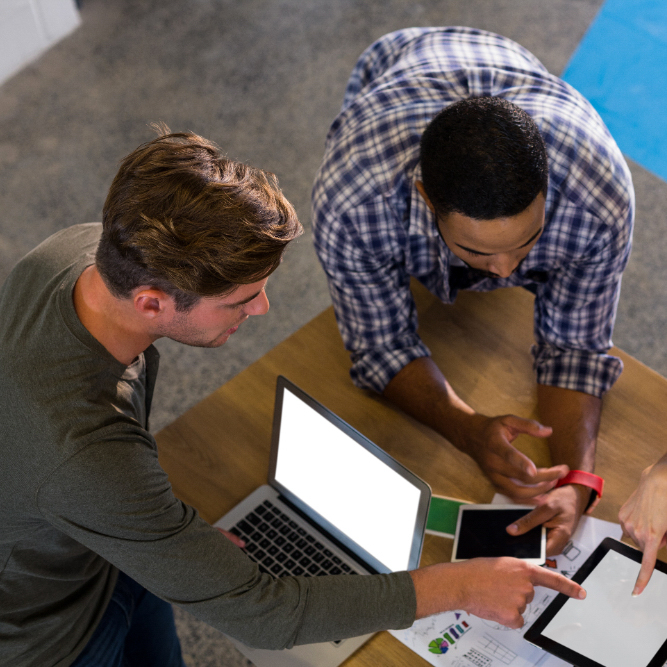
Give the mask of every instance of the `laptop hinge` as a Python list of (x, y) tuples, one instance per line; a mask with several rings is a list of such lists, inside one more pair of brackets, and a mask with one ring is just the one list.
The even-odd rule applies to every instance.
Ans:
[(332, 535), (324, 528), (318, 524), (287, 498), (283, 494), (279, 494), (279, 499), (293, 511), (301, 517), (305, 521), (320, 533), (324, 535), (328, 540), (335, 544), (337, 548), (344, 552), (348, 557), (370, 573), (373, 574), (379, 574), (379, 571), (363, 560), (345, 545), (339, 541), (336, 537)]

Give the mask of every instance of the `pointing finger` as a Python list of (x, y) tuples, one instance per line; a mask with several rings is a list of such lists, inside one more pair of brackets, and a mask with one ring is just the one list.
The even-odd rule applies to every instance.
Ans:
[(564, 594), (576, 599), (584, 599), (586, 596), (586, 591), (578, 584), (555, 572), (536, 566), (531, 582), (535, 585), (543, 586)]
[(651, 539), (645, 546), (640, 571), (632, 593), (633, 597), (635, 597), (642, 593), (650, 579), (656, 562), (658, 549), (660, 545), (658, 541)]
[(532, 529), (543, 524), (555, 515), (556, 511), (547, 505), (541, 505), (517, 520), (506, 529), (509, 534), (518, 536), (526, 533)]

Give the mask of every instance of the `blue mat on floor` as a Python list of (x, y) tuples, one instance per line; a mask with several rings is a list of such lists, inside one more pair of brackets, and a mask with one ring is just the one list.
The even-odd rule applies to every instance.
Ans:
[(623, 152), (629, 157), (667, 181), (667, 0), (606, 0), (565, 70), (563, 78), (590, 100), (601, 116)]

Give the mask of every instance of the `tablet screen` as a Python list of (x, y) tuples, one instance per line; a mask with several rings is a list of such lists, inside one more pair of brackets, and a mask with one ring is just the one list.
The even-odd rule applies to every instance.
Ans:
[(545, 537), (543, 528), (539, 526), (520, 536), (513, 536), (507, 533), (507, 526), (531, 511), (534, 508), (522, 506), (484, 505), (460, 505), (452, 562), (479, 557), (496, 557), (509, 556), (529, 560), (537, 564), (545, 563)]
[[(557, 648), (563, 647), (591, 661), (582, 660), (573, 664), (582, 665), (594, 664), (606, 667), (647, 667), (656, 656), (667, 640), (667, 574), (656, 569), (647, 587), (641, 595), (633, 598), (632, 593), (640, 568), (640, 563), (620, 552), (623, 546), (629, 552), (635, 552), (624, 544), (610, 548), (607, 543), (614, 540), (605, 540), (606, 552), (585, 578), (574, 577), (588, 592), (584, 601), (568, 599), (542, 628), (540, 634), (555, 643), (557, 649), (547, 643), (541, 646), (563, 657)], [(532, 627), (525, 637), (531, 641), (531, 635)], [(662, 660), (652, 663), (663, 665), (664, 655)], [(550, 608), (545, 611), (545, 616), (549, 616)], [(539, 618), (534, 627), (541, 625)], [(557, 605), (559, 596), (552, 605)]]

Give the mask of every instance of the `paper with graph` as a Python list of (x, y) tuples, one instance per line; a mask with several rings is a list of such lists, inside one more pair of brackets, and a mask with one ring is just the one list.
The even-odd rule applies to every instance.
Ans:
[[(524, 633), (558, 593), (538, 586), (533, 600), (524, 612), (525, 626), (519, 630), (513, 630), (462, 611), (447, 612), (416, 621), (410, 629), (389, 632), (395, 637), (431, 664), (440, 667), (564, 667), (568, 664), (523, 640)], [(559, 556), (547, 559), (546, 566), (571, 577), (602, 540), (606, 537), (621, 538), (622, 532), (620, 525), (590, 517), (583, 517), (573, 537)], [(509, 502), (497, 493), (492, 502)]]

